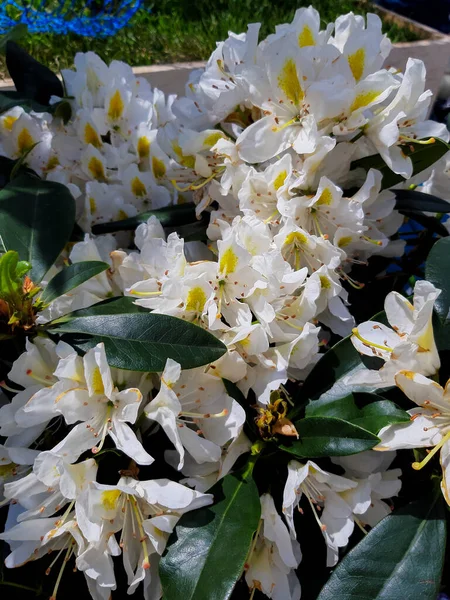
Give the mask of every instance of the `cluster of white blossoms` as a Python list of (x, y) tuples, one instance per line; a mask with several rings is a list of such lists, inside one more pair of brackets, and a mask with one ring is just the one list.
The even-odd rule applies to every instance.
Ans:
[[(321, 31), (319, 13), (312, 8), (298, 10), (293, 20), (258, 44), (258, 23), (218, 44), (205, 69), (192, 74), (184, 97), (166, 96), (119, 61), (106, 65), (92, 52), (75, 56), (75, 69), (62, 72), (73, 115), (67, 123), (46, 113), (26, 113), (20, 106), (0, 114), (0, 154), (15, 159), (23, 156), (40, 177), (65, 184), (77, 201), (77, 222), (86, 234), (54, 267), (46, 280), (67, 261), (106, 260), (111, 268), (51, 303), (38, 317), (41, 323), (112, 297), (126, 295), (144, 308), (190, 321), (210, 331), (226, 345), (228, 353), (212, 364), (185, 372), (170, 358), (162, 374), (137, 373), (109, 368), (102, 343), (81, 357), (67, 344), (36, 337), (8, 374), (13, 400), (0, 409), (0, 435), (7, 439), (0, 449), (4, 502), (14, 501), (17, 523), (0, 536), (12, 545), (6, 566), (16, 566), (55, 550), (84, 573), (93, 599), (107, 600), (116, 586), (112, 557), (121, 553), (131, 594), (142, 580), (145, 599), (161, 597), (157, 562), (180, 515), (214, 501), (207, 489), (231, 470), (237, 458), (251, 448), (244, 433), (245, 409), (227, 394), (223, 378), (235, 383), (252, 405), (270, 407), (271, 395), (291, 378), (302, 380), (318, 359), (322, 324), (343, 337), (354, 327), (343, 282), (358, 287), (348, 274), (353, 263), (363, 264), (372, 254), (400, 255), (403, 242), (390, 240), (404, 218), (394, 210), (394, 194), (382, 188), (382, 174), (376, 170), (351, 169), (352, 161), (378, 153), (393, 171), (409, 179), (414, 169), (402, 146), (418, 139), (449, 137), (445, 126), (426, 119), (432, 92), (424, 91), (425, 73), (422, 62), (410, 58), (404, 74), (382, 66), (391, 48), (377, 15), (345, 15)], [(390, 509), (383, 499), (399, 493), (398, 469), (386, 471), (394, 456), (372, 453), (335, 461), (346, 471), (343, 477), (327, 472), (314, 463), (290, 462), (281, 517), (270, 495), (261, 496), (262, 518), (247, 565), (246, 582), (276, 600), (298, 600), (301, 588), (294, 572), (301, 559), (292, 513), (304, 496), (312, 507), (327, 544), (329, 565), (335, 564), (355, 526), (375, 525)], [(415, 380), (395, 374), (413, 363), (424, 376), (432, 373), (438, 356), (427, 329), (437, 291), (418, 283), (413, 313), (402, 309), (400, 296), (392, 300), (392, 332), (382, 325), (360, 326), (355, 334), (357, 349), (374, 352), (387, 362), (374, 378)], [(187, 242), (175, 232), (167, 236), (155, 215), (136, 229), (133, 247), (127, 234), (92, 236), (92, 226), (187, 202), (195, 202), (197, 215), (208, 215), (207, 242)], [(160, 427), (175, 447), (163, 459), (184, 476), (181, 484), (165, 479), (139, 481), (139, 466), (152, 465), (152, 436)], [(112, 445), (130, 458), (130, 468), (118, 475), (114, 486), (97, 483), (97, 457)], [(450, 438), (444, 428), (441, 442)]]

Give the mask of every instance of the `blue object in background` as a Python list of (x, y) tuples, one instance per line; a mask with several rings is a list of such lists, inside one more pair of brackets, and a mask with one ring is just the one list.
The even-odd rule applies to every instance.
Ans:
[(375, 0), (375, 3), (383, 7), (391, 10), (419, 22), (434, 28), (445, 33), (450, 33), (450, 0)]
[(143, 4), (143, 0), (0, 0), (0, 34), (5, 34), (20, 22), (26, 25), (31, 33), (46, 32), (61, 34), (73, 33), (91, 37), (104, 37), (113, 35), (127, 24), (132, 17)]

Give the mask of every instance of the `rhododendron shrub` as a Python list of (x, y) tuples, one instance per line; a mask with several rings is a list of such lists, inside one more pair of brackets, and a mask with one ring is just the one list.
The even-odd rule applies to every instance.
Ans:
[(63, 71), (61, 80), (8, 41), (7, 62), (17, 91), (0, 93), (0, 338), (1, 366), (0, 449), (1, 509), (6, 523), (0, 536), (6, 568), (1, 582), (10, 598), (63, 597), (77, 585), (83, 597), (106, 600), (132, 594), (152, 600), (256, 598), (283, 600), (349, 598), (437, 598), (445, 556), (446, 503), (450, 504), (450, 402), (447, 388), (450, 292), (446, 170), (449, 134), (445, 126), (427, 119), (432, 99), (422, 61), (410, 58), (403, 73), (389, 66), (390, 44), (376, 15), (345, 15), (323, 28), (316, 9), (299, 9), (292, 20), (261, 41), (258, 23), (218, 44), (204, 69), (192, 72), (183, 97), (165, 95), (119, 60), (107, 65), (94, 53), (76, 54), (74, 69)]

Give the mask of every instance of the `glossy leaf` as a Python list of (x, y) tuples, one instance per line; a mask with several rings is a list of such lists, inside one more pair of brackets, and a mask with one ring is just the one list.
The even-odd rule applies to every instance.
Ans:
[(435, 309), (442, 321), (448, 320), (450, 307), (450, 238), (446, 238), (437, 241), (434, 245), (429, 254), (426, 263), (425, 274), (426, 280), (434, 284), (437, 288), (441, 289), (441, 293), (435, 303)]
[(355, 374), (366, 367), (360, 355), (356, 350), (348, 337), (337, 343), (325, 353), (311, 371), (295, 398), (295, 405), (289, 414), (291, 420), (298, 416), (308, 400), (327, 399), (331, 400), (345, 398), (351, 391), (361, 391), (372, 392), (377, 390), (372, 386), (363, 386), (359, 384), (351, 385), (343, 383), (344, 378)]
[(415, 600), (436, 600), (438, 595), (445, 554), (446, 530), (445, 512), (443, 499), (439, 490), (434, 496), (429, 496), (410, 504), (386, 517), (365, 536), (359, 544), (346, 555), (336, 568), (316, 600), (391, 600), (401, 598)]
[(31, 263), (32, 269), (29, 275), (34, 283), (39, 283), (62, 251), (71, 234), (75, 220), (75, 201), (67, 187), (59, 183), (41, 180), (26, 173), (22, 173), (0, 191), (0, 235), (6, 249), (17, 251), (21, 260)]
[[(423, 227), (429, 232), (435, 233), (443, 237), (447, 237), (449, 233), (443, 223), (437, 218), (432, 216), (426, 215), (420, 211), (400, 210), (399, 213), (407, 217), (407, 218), (416, 222)], [(449, 207), (450, 210), (450, 204)]]
[(227, 600), (231, 596), (234, 586), (242, 574), (254, 533), (257, 529), (260, 518), (260, 503), (258, 490), (251, 476), (252, 461), (245, 471), (228, 475), (209, 491), (214, 495), (214, 505), (202, 508), (183, 515), (169, 541), (167, 553), (161, 558), (160, 571), (164, 600)]
[(91, 278), (103, 272), (109, 268), (108, 264), (101, 261), (86, 261), (72, 264), (55, 275), (49, 283), (42, 294), (41, 299), (44, 303), (49, 303), (64, 294), (75, 288)]
[(24, 96), (46, 105), (49, 103), (51, 96), (63, 97), (64, 92), (62, 83), (52, 71), (34, 59), (24, 50), (13, 41), (9, 40), (6, 45), (6, 62), (9, 73), (14, 82), (17, 92), (22, 93)]
[(27, 112), (33, 110), (37, 112), (49, 112), (49, 106), (40, 103), (29, 97), (27, 97), (21, 92), (7, 90), (0, 92), (0, 114), (9, 110), (16, 106), (20, 106)]
[(419, 211), (443, 213), (450, 212), (450, 203), (447, 201), (433, 195), (414, 190), (394, 190), (396, 201), (395, 207), (397, 210), (414, 211)]
[(341, 456), (355, 454), (372, 448), (379, 442), (379, 438), (369, 431), (339, 418), (325, 417), (309, 417), (295, 422), (295, 426), (299, 435), (299, 439), (280, 445), (281, 449), (300, 458), (315, 458), (331, 456)]
[[(450, 150), (450, 145), (438, 138), (434, 138), (434, 143), (428, 144), (410, 143), (401, 146), (403, 153), (410, 156), (413, 164), (413, 175), (418, 174), (435, 163)], [(376, 154), (353, 161), (351, 164), (351, 169), (362, 168), (367, 171), (371, 168), (377, 169), (383, 174), (382, 189), (386, 189), (405, 181), (405, 178), (393, 172), (386, 164), (380, 155)]]
[(84, 351), (100, 342), (104, 342), (109, 364), (114, 367), (130, 370), (149, 372), (158, 372), (163, 371), (167, 358), (171, 358), (180, 364), (184, 370), (200, 366), (216, 360), (226, 352), (224, 344), (211, 334), (198, 326), (175, 317), (134, 310), (125, 314), (118, 309), (118, 301), (96, 305), (71, 313), (52, 322), (47, 326), (50, 333), (67, 334), (72, 335), (65, 341)]
[[(306, 408), (306, 417), (337, 417), (361, 427), (375, 434), (377, 434), (381, 429), (389, 424), (407, 422), (410, 420), (410, 416), (403, 410), (398, 407), (392, 402), (376, 394), (370, 393), (354, 393), (339, 399), (323, 397), (321, 399), (311, 401)], [(364, 404), (360, 409), (356, 404)]]
[(154, 210), (148, 211), (127, 219), (106, 223), (95, 224), (92, 230), (94, 234), (101, 234), (127, 230), (132, 230), (142, 223), (146, 223), (151, 216), (156, 216), (164, 227), (189, 224), (196, 222), (195, 206), (192, 202), (186, 204), (176, 205)]

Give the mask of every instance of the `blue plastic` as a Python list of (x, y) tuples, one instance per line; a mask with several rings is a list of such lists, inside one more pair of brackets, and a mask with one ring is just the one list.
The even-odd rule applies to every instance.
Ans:
[(79, 35), (97, 38), (111, 36), (126, 25), (143, 4), (143, 0), (0, 0), (0, 34), (4, 34), (20, 22), (26, 25), (31, 33), (40, 33), (49, 32), (57, 34), (63, 34), (74, 33)]

